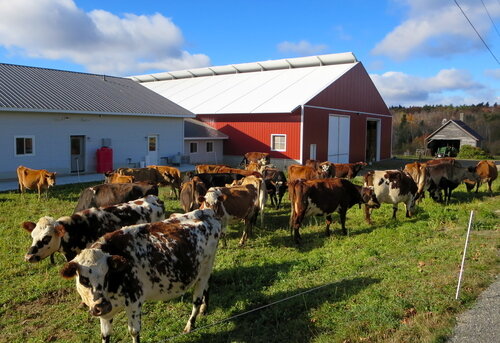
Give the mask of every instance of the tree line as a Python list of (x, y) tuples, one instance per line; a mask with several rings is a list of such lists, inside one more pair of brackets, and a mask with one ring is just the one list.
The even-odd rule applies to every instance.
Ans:
[(475, 105), (463, 105), (459, 106), (447, 105), (436, 105), (414, 106), (409, 107), (397, 106), (391, 107), (390, 110), (393, 116), (393, 154), (401, 154), (408, 152), (415, 154), (416, 149), (425, 149), (425, 138), (440, 127), (445, 121), (451, 119), (464, 121), (470, 127), (483, 137), (481, 148), (493, 155), (500, 155), (500, 106), (496, 103), (492, 105), (486, 102)]

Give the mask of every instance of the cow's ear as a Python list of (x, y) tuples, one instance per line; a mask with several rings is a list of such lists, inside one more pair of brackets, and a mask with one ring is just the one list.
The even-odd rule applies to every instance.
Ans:
[(64, 236), (64, 235), (66, 231), (63, 225), (61, 224), (57, 224), (56, 226), (55, 224), (54, 230), (57, 236), (60, 237)]
[(223, 194), (219, 195), (217, 200), (220, 202), (224, 202), (227, 198), (227, 196), (228, 195)]
[(22, 223), (22, 227), (27, 231), (31, 233), (34, 229), (36, 226), (37, 225), (33, 222), (29, 222), (27, 221)]
[(128, 263), (126, 259), (124, 257), (117, 255), (113, 255), (107, 258), (108, 268), (114, 272), (119, 272), (123, 271), (127, 267)]
[(70, 279), (76, 276), (76, 273), (78, 269), (78, 263), (72, 261), (67, 263), (66, 263), (61, 270), (60, 273), (61, 276), (66, 279)]

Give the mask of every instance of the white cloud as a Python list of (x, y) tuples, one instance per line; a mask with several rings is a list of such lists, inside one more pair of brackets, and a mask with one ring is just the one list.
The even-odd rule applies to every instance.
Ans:
[(302, 40), (296, 43), (285, 41), (278, 44), (277, 49), (282, 53), (291, 53), (300, 56), (304, 56), (313, 55), (324, 52), (328, 48), (326, 45), (320, 44), (315, 45), (305, 40)]
[(485, 71), (485, 75), (491, 78), (498, 80), (500, 80), (500, 68), (496, 69), (489, 69)]
[[(440, 57), (448, 56), (478, 49), (484, 49), (484, 45), (454, 2), (447, 0), (406, 0), (402, 2), (409, 6), (408, 18), (404, 21), (391, 32), (386, 35), (383, 40), (376, 45), (371, 52), (376, 55), (385, 55), (397, 60), (404, 60), (414, 55)], [(491, 21), (487, 17), (485, 10), (481, 2), (473, 0), (461, 0), (459, 3), (476, 28), (484, 38), (492, 27)], [(500, 18), (500, 6), (493, 0), (485, 0), (484, 2), (492, 18)]]
[(184, 40), (181, 30), (168, 18), (160, 14), (148, 15), (125, 14), (121, 17), (102, 10), (86, 12), (78, 8), (73, 0), (0, 0), (0, 42), (9, 52), (33, 57), (51, 59), (61, 59), (82, 65), (90, 72), (118, 75), (127, 75), (147, 72), (152, 68), (159, 70), (170, 70), (208, 66), (211, 62), (208, 56), (201, 54), (191, 54), (183, 49)]
[(369, 74), (381, 95), (389, 106), (401, 105), (450, 104), (460, 105), (461, 104), (470, 104), (484, 102), (500, 102), (500, 97), (496, 91), (473, 80), (472, 76), (468, 71), (452, 69), (440, 70), (436, 75), (429, 77), (418, 77), (399, 72), (392, 71), (381, 74)]

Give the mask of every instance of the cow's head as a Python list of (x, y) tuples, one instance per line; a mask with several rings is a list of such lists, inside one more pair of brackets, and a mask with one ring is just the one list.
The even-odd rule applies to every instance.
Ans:
[(469, 192), (475, 187), (476, 183), (474, 180), (466, 179), (464, 181), (467, 191), (468, 192)]
[(375, 194), (374, 188), (372, 186), (368, 187), (362, 187), (361, 190), (361, 195), (363, 203), (369, 208), (371, 208), (376, 209), (380, 207), (380, 204)]
[(227, 196), (226, 197), (218, 187), (214, 187), (209, 189), (205, 195), (198, 198), (198, 201), (200, 205), (199, 209), (204, 209), (208, 208), (213, 210), (216, 216), (220, 218), (224, 217), (225, 213), (223, 203)]
[(105, 254), (101, 249), (88, 248), (84, 250), (71, 261), (65, 264), (60, 272), (61, 276), (67, 279), (77, 277), (76, 284), (77, 290), (81, 297), (83, 302), (88, 306), (90, 314), (94, 316), (101, 316), (107, 319), (112, 318), (122, 305), (117, 301), (118, 297), (114, 296), (109, 290), (109, 286), (111, 279), (119, 273), (123, 273), (128, 267), (128, 262), (123, 256)]
[(30, 232), (33, 240), (30, 248), (25, 256), (25, 260), (30, 263), (37, 262), (51, 255), (60, 249), (61, 241), (62, 237), (65, 233), (65, 227), (51, 217), (41, 217), (37, 224), (33, 222), (25, 222), (22, 224), (23, 228)]
[(479, 176), (476, 172), (476, 167), (474, 166), (472, 166), (467, 168), (464, 174), (464, 179), (468, 179), (474, 181), (474, 182), (478, 182), (480, 181), (480, 177)]
[(45, 174), (45, 178), (48, 187), (51, 187), (56, 185), (56, 172), (46, 172)]
[(325, 178), (332, 177), (336, 176), (335, 175), (335, 166), (331, 163), (327, 161), (320, 163), (319, 168), (320, 171)]

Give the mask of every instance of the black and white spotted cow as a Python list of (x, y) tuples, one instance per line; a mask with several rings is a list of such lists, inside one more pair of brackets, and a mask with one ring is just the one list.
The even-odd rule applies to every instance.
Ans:
[(83, 301), (90, 309), (90, 313), (100, 318), (102, 342), (109, 342), (113, 317), (124, 308), (128, 316), (128, 328), (134, 342), (138, 342), (141, 326), (141, 308), (146, 300), (168, 300), (180, 296), (194, 286), (192, 312), (183, 332), (190, 332), (194, 327), (197, 314), (205, 312), (208, 300), (208, 283), (211, 273), (221, 232), (221, 224), (211, 209), (191, 211), (185, 214), (177, 214), (162, 222), (129, 226), (105, 235), (63, 267), (60, 274), (65, 278), (76, 277), (76, 288)]
[(164, 203), (153, 195), (149, 196), (124, 203), (111, 206), (96, 208), (95, 207), (75, 213), (71, 216), (66, 216), (56, 219), (46, 216), (39, 219), (38, 223), (30, 222), (24, 222), (23, 227), (30, 232), (33, 240), (30, 248), (25, 256), (27, 262), (37, 262), (49, 256), (58, 251), (64, 255), (67, 261), (71, 260), (82, 250), (106, 233), (116, 230), (124, 226), (157, 221), (164, 219)]

